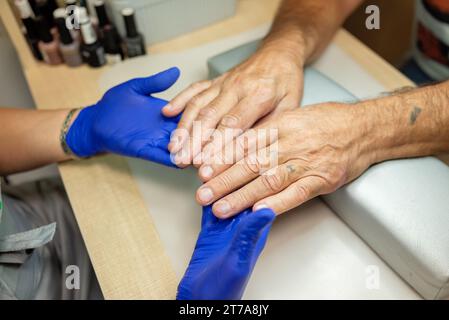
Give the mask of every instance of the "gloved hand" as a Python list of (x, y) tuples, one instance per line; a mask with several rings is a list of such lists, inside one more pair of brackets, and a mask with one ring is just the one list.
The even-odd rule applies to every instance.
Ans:
[(202, 227), (191, 261), (185, 274), (178, 287), (177, 300), (234, 300), (241, 299), (250, 276), (258, 258), (265, 245), (267, 237), (276, 214), (270, 209), (262, 209), (253, 213), (247, 210), (230, 219), (224, 220), (217, 219), (213, 214), (210, 206), (203, 208)]
[(161, 110), (168, 102), (154, 97), (150, 94), (164, 91), (172, 86), (179, 79), (180, 72), (178, 68), (172, 68), (147, 78), (134, 79), (117, 86), (109, 90), (98, 103), (82, 110), (68, 131), (66, 138), (67, 145), (76, 156), (87, 157), (106, 152), (116, 153), (121, 155), (140, 158), (171, 166), (175, 166), (172, 162), (167, 148), (171, 133), (176, 129), (179, 118), (166, 118), (161, 114)]

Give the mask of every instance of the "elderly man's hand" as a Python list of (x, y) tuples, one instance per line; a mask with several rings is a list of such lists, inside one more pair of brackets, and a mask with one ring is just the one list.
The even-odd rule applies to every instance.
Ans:
[[(214, 203), (213, 208), (214, 214), (221, 218), (230, 217), (244, 209), (252, 206), (256, 209), (270, 206), (278, 215), (320, 195), (330, 193), (357, 177), (376, 161), (374, 131), (370, 129), (372, 117), (376, 117), (375, 110), (357, 105), (349, 105), (329, 103), (286, 112), (275, 118), (236, 138), (234, 142), (226, 145), (219, 153), (214, 156), (211, 163), (202, 165), (199, 173), (202, 179), (207, 182), (197, 191), (197, 201), (203, 205)], [(269, 130), (271, 134), (260, 134)]]
[[(183, 112), (181, 120), (169, 146), (169, 151), (176, 155), (174, 159), (178, 166), (185, 167), (193, 163), (198, 167), (203, 161), (198, 155), (205, 156), (221, 148), (221, 144), (212, 135), (215, 129), (222, 133), (227, 129), (233, 133), (229, 140), (251, 127), (261, 118), (294, 108), (298, 106), (302, 95), (303, 81), (303, 64), (297, 53), (270, 48), (258, 52), (245, 62), (227, 73), (212, 81), (207, 81), (193, 84), (172, 100), (163, 110), (164, 116), (176, 116)], [(194, 130), (194, 121), (196, 126), (199, 130)]]

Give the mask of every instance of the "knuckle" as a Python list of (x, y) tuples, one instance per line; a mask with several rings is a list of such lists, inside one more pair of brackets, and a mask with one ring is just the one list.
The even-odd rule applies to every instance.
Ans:
[(286, 183), (286, 175), (283, 170), (280, 170), (274, 174), (268, 174), (261, 176), (262, 180), (262, 182), (267, 189), (273, 192), (277, 192), (282, 190), (284, 187)]
[(229, 191), (233, 189), (232, 187), (233, 185), (233, 179), (228, 174), (224, 173), (218, 177), (216, 181), (217, 184), (215, 185), (220, 186), (220, 189), (222, 189), (226, 191)]
[(276, 95), (276, 93), (274, 87), (270, 84), (263, 82), (262, 83), (258, 83), (254, 85), (253, 91), (259, 98), (263, 100), (268, 99)]
[(237, 138), (235, 144), (236, 142), (236, 152), (239, 154), (247, 154), (247, 153), (249, 149), (248, 140), (243, 138)]
[(207, 81), (202, 81), (200, 82), (196, 82), (190, 85), (189, 88), (190, 89), (196, 91), (201, 90), (206, 87), (207, 87), (208, 83)]
[(209, 107), (202, 108), (199, 113), (199, 117), (209, 119), (215, 117), (217, 114), (217, 108), (214, 106), (207, 106)]
[(221, 124), (223, 127), (234, 128), (239, 128), (241, 125), (241, 116), (237, 114), (228, 114), (224, 116), (221, 122)]
[(346, 179), (347, 174), (345, 169), (339, 167), (335, 167), (330, 170), (330, 171), (326, 173), (325, 178), (328, 184), (331, 191), (334, 191), (344, 184)]
[(227, 160), (225, 155), (221, 152), (219, 152), (214, 155), (212, 160), (214, 165), (220, 166), (229, 164)]
[[(189, 122), (185, 119), (181, 119), (178, 124), (178, 130), (184, 130), (189, 127)], [(182, 133), (183, 133), (185, 132), (179, 131), (177, 132)]]
[(197, 96), (192, 97), (187, 104), (187, 108), (191, 109), (195, 109), (201, 106), (202, 99), (201, 98), (199, 95), (195, 95)]
[(239, 191), (230, 195), (229, 198), (229, 202), (231, 205), (231, 207), (236, 208), (246, 207), (250, 202), (250, 197), (249, 193), (243, 190), (242, 190), (240, 191)]
[(260, 171), (260, 163), (257, 156), (255, 155), (250, 155), (244, 159), (244, 168), (246, 171), (247, 172), (252, 175), (259, 175)]
[(295, 199), (299, 202), (301, 202), (305, 200), (310, 196), (310, 192), (309, 188), (304, 185), (300, 184), (296, 184), (294, 188), (294, 195)]

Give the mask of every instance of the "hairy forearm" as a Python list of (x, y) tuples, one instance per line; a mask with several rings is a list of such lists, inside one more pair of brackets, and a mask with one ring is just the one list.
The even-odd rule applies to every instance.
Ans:
[(270, 32), (264, 40), (262, 50), (278, 50), (289, 53), (304, 64), (309, 63), (321, 54), (329, 43), (335, 33), (347, 17), (363, 0), (284, 0), (281, 5)]
[(356, 106), (360, 109), (363, 126), (363, 134), (367, 143), (361, 145), (362, 149), (376, 151), (371, 155), (374, 157), (373, 162), (379, 162), (390, 159), (414, 157), (433, 155), (449, 151), (449, 81), (436, 85), (407, 90), (390, 96), (363, 102)]
[(63, 161), (68, 159), (61, 147), (59, 139), (60, 129), (69, 110), (41, 111), (6, 109), (1, 108), (0, 111), (0, 175), (5, 175), (29, 170), (52, 163)]

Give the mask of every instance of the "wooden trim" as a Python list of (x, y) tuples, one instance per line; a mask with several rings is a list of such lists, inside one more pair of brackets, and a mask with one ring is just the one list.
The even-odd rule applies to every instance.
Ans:
[[(105, 299), (175, 299), (177, 283), (176, 276), (135, 182), (132, 177), (128, 164), (125, 158), (110, 155), (81, 161), (59, 164), (59, 170), (103, 293)], [(34, 98), (39, 109), (71, 108), (89, 104), (100, 97), (97, 81), (101, 72), (84, 67), (73, 69), (64, 66), (52, 67), (35, 61), (22, 34), (10, 6), (6, 1), (0, 0), (0, 13), (18, 53)]]

